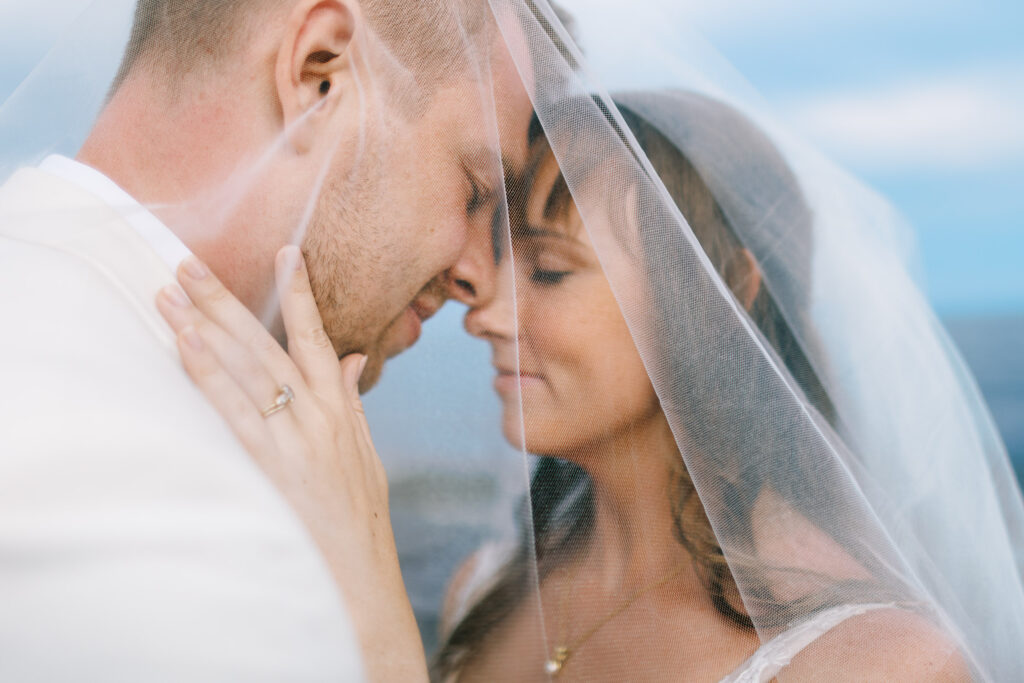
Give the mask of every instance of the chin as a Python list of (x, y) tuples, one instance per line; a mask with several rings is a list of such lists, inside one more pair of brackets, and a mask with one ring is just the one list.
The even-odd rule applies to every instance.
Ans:
[(579, 459), (572, 456), (575, 440), (571, 443), (567, 442), (565, 433), (560, 429), (557, 423), (553, 424), (547, 421), (534, 423), (529, 420), (519, 421), (518, 412), (506, 412), (503, 422), (503, 434), (507, 442), (514, 448), (525, 451), (530, 454), (556, 457), (570, 460)]
[(503, 436), (510, 445), (514, 448), (522, 450), (525, 445), (522, 438), (521, 423), (517, 415), (511, 415), (507, 410), (503, 418), (502, 427)]

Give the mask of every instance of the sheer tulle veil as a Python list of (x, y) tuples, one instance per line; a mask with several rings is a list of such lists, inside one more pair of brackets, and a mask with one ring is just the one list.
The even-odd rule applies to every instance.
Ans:
[[(551, 149), (675, 440), (677, 466), (686, 472), (711, 532), (704, 554), (718, 562), (701, 565), (709, 591), (764, 643), (836, 606), (877, 605), (921, 617), (956, 644), (974, 677), (992, 681), (1024, 680), (1020, 645), (1024, 640), (1024, 507), (1003, 446), (976, 385), (917, 283), (912, 231), (886, 201), (794, 136), (719, 55), (665, 8), (622, 11), (603, 1), (576, 9), (580, 49), (548, 0), (444, 1), (474, 85), (465, 110), (489, 144), (488, 167), (505, 179), (483, 228), (491, 230), (500, 282), (524, 308), (530, 284), (499, 262), (516, 258), (521, 205), (530, 191), (530, 168), (510, 164), (503, 144), (520, 136)], [(464, 650), (449, 638), (482, 599), (505, 603), (505, 617), (526, 602), (536, 607), (536, 638), (554, 646), (558, 610), (541, 596), (545, 578), (559, 558), (574, 552), (573, 529), (558, 524), (579, 512), (586, 479), (529, 450), (530, 405), (521, 405), (519, 444), (501, 434), (502, 405), (494, 394), (488, 348), (462, 331), (462, 309), (450, 306), (428, 324), (419, 345), (388, 363), (380, 385), (366, 396), (366, 408), (391, 484), (392, 512), (405, 576), (428, 646), (446, 646), (449, 672), (483, 640), (465, 635)], [(0, 178), (55, 151), (74, 154), (108, 95), (135, 3), (94, 3), (0, 108)], [(643, 146), (656, 136), (686, 160), (713, 200), (712, 212), (735, 244), (751, 253), (764, 282), (753, 309), (740, 301), (696, 220), (690, 221), (668, 176)], [(384, 11), (365, 40), (377, 49), (363, 66), (365, 156), (409, 153), (383, 136), (371, 93), (422, 87), (393, 36), (380, 27), (404, 27), (403, 10)], [(531, 130), (512, 130), (505, 122), (506, 91), (497, 85), (502, 65), (477, 39), (479, 25), (505, 53), (535, 111)], [(478, 568), (479, 586), (454, 612), (458, 617), (438, 636), (439, 611), (450, 577), (480, 547), (504, 548), (493, 563)], [(255, 176), (240, 168), (206, 201), (229, 207)], [(591, 42), (587, 27), (614, 10), (615, 41)], [(620, 631), (653, 616), (642, 611), (615, 617)], [(833, 679), (838, 660), (825, 654), (818, 663), (821, 680)], [(540, 324), (512, 311), (521, 337)], [(300, 240), (310, 222), (302, 212), (290, 217)], [(580, 397), (575, 413), (589, 415), (595, 397)], [(424, 111), (412, 105), (386, 124), (412, 117)], [(541, 499), (560, 501), (566, 510), (544, 509)], [(600, 349), (602, 338), (581, 338), (579, 343)], [(307, 193), (311, 205), (323, 188), (312, 183)], [(394, 178), (372, 190), (388, 197)], [(665, 455), (635, 451), (634, 462)], [(699, 544), (683, 530), (683, 547)]]
[[(912, 231), (886, 201), (792, 136), (697, 36), (657, 25), (657, 14), (616, 17), (617, 42), (592, 46), (597, 55), (561, 51), (550, 33), (573, 45), (549, 8), (540, 8), (544, 21), (526, 23), (531, 45), (549, 43), (549, 49), (530, 52), (540, 79), (533, 99), (538, 118), (638, 348), (752, 625), (764, 641), (834, 604), (890, 603), (929, 617), (960, 644), (975, 676), (1008, 681), (1021, 676), (1013, 645), (1024, 631), (1020, 554), (1022, 501), (1003, 447), (975, 384), (918, 287)], [(709, 189), (732, 232), (760, 265), (766, 291), (794, 342), (783, 350), (739, 307), (696, 235), (628, 125), (639, 117), (685, 156)], [(792, 539), (802, 532), (784, 511), (791, 510), (838, 542), (845, 552), (802, 566), (764, 538)], [(626, 197), (639, 197), (635, 221), (614, 212)], [(800, 576), (799, 599), (784, 600), (792, 576)], [(779, 508), (766, 512), (756, 504), (770, 490)], [(868, 573), (850, 582), (849, 557)]]

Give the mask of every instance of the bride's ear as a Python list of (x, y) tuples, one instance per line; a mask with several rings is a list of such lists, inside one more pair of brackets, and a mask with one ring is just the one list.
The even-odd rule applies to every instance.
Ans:
[(639, 189), (635, 184), (631, 184), (626, 191), (625, 199), (626, 211), (626, 228), (625, 235), (619, 237), (634, 258), (639, 258), (642, 253), (642, 247), (640, 217), (640, 204)]
[(724, 276), (725, 282), (747, 312), (752, 308), (754, 302), (762, 286), (762, 273), (752, 253), (747, 248), (739, 248), (726, 266)]
[(287, 138), (299, 154), (309, 150), (321, 129), (337, 109), (353, 78), (352, 45), (360, 15), (355, 4), (349, 0), (301, 0), (291, 11), (279, 46), (275, 68), (275, 81)]

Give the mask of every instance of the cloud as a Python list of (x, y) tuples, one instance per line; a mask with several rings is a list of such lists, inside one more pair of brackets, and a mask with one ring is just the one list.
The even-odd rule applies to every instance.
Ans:
[[(806, 30), (817, 30), (830, 25), (868, 25), (873, 21), (883, 20), (889, 23), (911, 20), (918, 24), (934, 15), (936, 9), (913, 2), (893, 2), (889, 0), (831, 0), (824, 2), (817, 0), (715, 0), (636, 0), (636, 4), (657, 8), (662, 15), (671, 20), (690, 24), (712, 39), (741, 35), (753, 37), (759, 40), (776, 38), (780, 35)], [(975, 9), (967, 0), (948, 0), (943, 4), (940, 15)], [(579, 4), (591, 4), (585, 0), (575, 0)]]
[(782, 117), (801, 134), (812, 139), (846, 163), (868, 170), (904, 170), (908, 169), (969, 170), (994, 167), (1007, 162), (1024, 161), (1024, 66), (1017, 63), (955, 74), (897, 82), (871, 88), (835, 92), (798, 98), (782, 106)]

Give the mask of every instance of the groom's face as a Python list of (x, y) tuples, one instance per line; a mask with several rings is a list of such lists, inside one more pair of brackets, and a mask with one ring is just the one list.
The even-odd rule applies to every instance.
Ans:
[(370, 356), (361, 386), (368, 388), (378, 379), (385, 360), (411, 347), (420, 336), (421, 326), (449, 298), (469, 299), (481, 295), (484, 284), (473, 281), (483, 268), (493, 267), (492, 227), (503, 201), (503, 163), (513, 168), (523, 165), (527, 151), (526, 135), (532, 108), (503, 41), (497, 40), (487, 75), (469, 74), (438, 87), (423, 110), (412, 116), (388, 112), (386, 106), (368, 113), (364, 154), (359, 164), (357, 181), (350, 170), (332, 175), (323, 192), (305, 245), (314, 289), (326, 329), (340, 355), (358, 351)]

